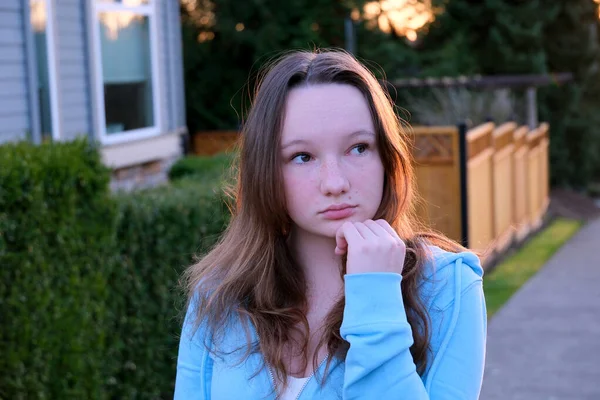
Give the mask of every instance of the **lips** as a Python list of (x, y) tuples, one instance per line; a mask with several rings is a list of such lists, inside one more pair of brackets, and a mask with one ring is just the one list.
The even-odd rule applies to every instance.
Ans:
[(327, 219), (332, 220), (337, 220), (341, 219), (346, 218), (354, 214), (357, 206), (346, 204), (341, 204), (337, 205), (333, 205), (329, 207), (320, 213)]

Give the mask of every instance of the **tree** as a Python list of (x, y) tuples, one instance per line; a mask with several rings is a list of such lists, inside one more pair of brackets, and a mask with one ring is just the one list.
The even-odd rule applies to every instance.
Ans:
[(600, 117), (598, 111), (600, 107), (600, 75), (598, 65), (599, 50), (597, 33), (598, 23), (597, 5), (591, 0), (553, 0), (548, 2), (558, 9), (554, 17), (544, 28), (544, 45), (549, 71), (571, 71), (574, 75), (575, 83), (560, 87), (553, 87), (543, 90), (540, 97), (542, 118), (550, 122), (552, 131), (551, 157), (554, 182), (582, 188), (596, 175), (596, 179), (600, 178)]
[(292, 0), (283, 2), (278, 0), (255, 0), (242, 2), (235, 0), (185, 0), (182, 4), (182, 16), (186, 94), (186, 107), (188, 127), (192, 133), (199, 130), (220, 129), (238, 129), (247, 99), (248, 87), (252, 88), (254, 76), (259, 68), (272, 57), (290, 49), (311, 49), (317, 47), (344, 47), (344, 20), (352, 9), (362, 5), (362, 1), (304, 0)]
[(542, 88), (539, 93), (540, 117), (551, 124), (551, 176), (554, 184), (568, 184), (583, 188), (593, 176), (595, 169), (600, 171), (600, 137), (596, 127), (600, 123), (598, 110), (600, 106), (600, 80), (598, 64), (598, 5), (592, 0), (529, 0), (452, 0), (440, 2), (445, 4), (445, 10), (431, 26), (421, 45), (420, 57), (424, 71), (431, 75), (490, 74), (517, 74), (573, 72), (575, 81), (566, 85)]
[[(583, 186), (592, 178), (595, 170), (600, 175), (600, 135), (595, 127), (600, 125), (600, 71), (598, 39), (594, 34), (598, 28), (598, 4), (593, 0), (412, 0), (405, 4), (440, 10), (420, 28), (405, 29), (394, 20), (403, 10), (391, 9), (388, 0), (251, 0), (244, 2), (233, 0), (182, 0), (184, 55), (188, 125), (191, 132), (210, 129), (237, 129), (257, 70), (273, 56), (289, 49), (337, 46), (344, 47), (344, 20), (351, 14), (356, 19), (357, 55), (380, 78), (472, 75), (477, 74), (528, 74), (572, 72), (576, 81), (565, 86), (544, 88), (539, 91), (540, 118), (551, 124), (551, 174), (553, 183)], [(388, 21), (389, 33), (381, 32), (380, 17)], [(401, 93), (393, 94), (401, 106), (407, 104)], [(402, 37), (410, 31), (412, 40)]]
[[(543, 28), (546, 22), (551, 19), (555, 11), (538, 0), (525, 1), (517, 0), (453, 0), (438, 2), (444, 6), (444, 10), (430, 27), (421, 47), (427, 61), (425, 65), (428, 71), (435, 73), (435, 65), (453, 65), (456, 69), (455, 74), (467, 74), (471, 73), (490, 74), (541, 73), (546, 72), (546, 62), (543, 46)], [(446, 66), (443, 71), (450, 71)]]

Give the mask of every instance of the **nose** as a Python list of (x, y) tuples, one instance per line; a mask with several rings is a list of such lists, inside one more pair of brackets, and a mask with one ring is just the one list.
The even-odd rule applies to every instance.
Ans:
[(346, 193), (349, 189), (350, 184), (345, 173), (338, 160), (327, 160), (321, 165), (320, 172), (320, 187), (322, 194), (330, 196), (335, 196)]

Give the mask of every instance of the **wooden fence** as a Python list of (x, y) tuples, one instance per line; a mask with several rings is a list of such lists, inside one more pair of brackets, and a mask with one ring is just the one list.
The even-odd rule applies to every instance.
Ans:
[[(540, 226), (549, 202), (548, 147), (548, 124), (544, 123), (532, 130), (511, 122), (498, 126), (490, 122), (468, 129), (464, 126), (413, 127), (411, 131), (418, 193), (421, 200), (417, 205), (418, 216), (428, 225), (472, 249), (481, 252), (484, 264), (516, 241), (522, 241), (529, 232)], [(192, 142), (193, 153), (201, 155), (209, 155), (232, 149), (238, 136), (236, 132), (210, 132), (195, 135)]]
[(191, 148), (193, 155), (210, 156), (221, 152), (233, 150), (239, 135), (238, 131), (204, 131), (192, 135), (191, 142)]
[(459, 132), (457, 127), (452, 126), (448, 127), (414, 127), (413, 155), (416, 167), (415, 169), (417, 188), (420, 200), (417, 204), (417, 212), (424, 222), (457, 241), (461, 241), (463, 236), (463, 230), (461, 217), (462, 213), (461, 173), (460, 146)]
[(530, 231), (539, 227), (549, 204), (548, 145), (548, 124), (542, 124), (534, 130), (508, 123), (498, 126), (490, 122), (468, 130), (464, 127), (414, 127), (414, 155), (417, 178), (418, 192), (422, 200), (417, 212), (423, 221), (452, 238), (481, 253), (485, 264), (516, 241), (522, 241)]

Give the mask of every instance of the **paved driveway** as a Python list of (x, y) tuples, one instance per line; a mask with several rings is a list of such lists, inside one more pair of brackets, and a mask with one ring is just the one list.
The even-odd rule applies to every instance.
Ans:
[(600, 217), (585, 226), (564, 246), (559, 250), (543, 269), (520, 289), (491, 320), (488, 327), (487, 361), (481, 400), (600, 400)]

